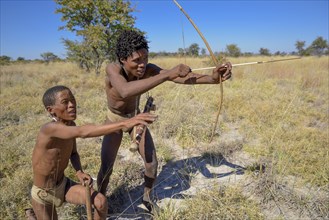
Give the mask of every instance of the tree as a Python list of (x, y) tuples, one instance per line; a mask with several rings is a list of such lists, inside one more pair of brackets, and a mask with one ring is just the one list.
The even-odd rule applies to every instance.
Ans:
[(281, 52), (279, 51), (277, 51), (273, 54), (276, 56), (282, 55), (281, 54)]
[(252, 52), (245, 52), (242, 54), (246, 57), (250, 57), (254, 55)]
[(202, 48), (200, 53), (201, 53), (202, 56), (205, 56), (206, 54), (207, 53), (205, 48)]
[(43, 53), (40, 55), (46, 63), (48, 63), (54, 61), (59, 60), (59, 57), (54, 54), (51, 52), (47, 52)]
[(261, 54), (259, 55), (270, 56), (271, 55), (269, 51), (269, 49), (265, 48), (260, 48), (259, 53)]
[(188, 49), (188, 54), (194, 56), (198, 56), (199, 54), (200, 47), (199, 46), (197, 43), (194, 43), (190, 45)]
[(241, 51), (239, 47), (235, 44), (230, 44), (226, 46), (226, 51), (228, 55), (228, 56), (235, 57), (239, 57), (241, 55)]
[(64, 39), (64, 43), (72, 59), (76, 60), (86, 68), (95, 68), (96, 74), (99, 74), (102, 63), (106, 60), (114, 61), (116, 58), (114, 49), (116, 40), (122, 29), (130, 29), (139, 30), (135, 28), (134, 29), (135, 19), (131, 14), (136, 9), (131, 7), (130, 1), (118, 0), (54, 0), (60, 7), (54, 12), (62, 14), (62, 21), (66, 22), (65, 26), (60, 27), (60, 29), (66, 29), (74, 33), (82, 39), (81, 42)]
[(327, 41), (321, 37), (317, 37), (312, 43), (310, 46), (311, 52), (312, 54), (320, 56), (326, 53), (325, 52), (325, 51), (328, 47)]
[(157, 53), (153, 52), (149, 52), (148, 56), (150, 57), (148, 58), (153, 58), (157, 56)]
[(305, 52), (305, 48), (304, 50), (305, 42), (306, 41), (296, 41), (295, 45), (299, 55), (301, 56), (306, 54), (304, 54)]
[(81, 42), (68, 40), (69, 39), (64, 39), (63, 42), (68, 52), (67, 53), (68, 58), (67, 59), (71, 61), (75, 61), (78, 62), (79, 67), (87, 70), (88, 73), (89, 72), (92, 65), (93, 67), (92, 60), (89, 58), (92, 57), (92, 52), (90, 47), (87, 47), (89, 46), (84, 44), (86, 43), (85, 41)]
[(184, 56), (185, 54), (185, 49), (181, 48), (178, 48), (178, 52), (179, 56)]
[(5, 65), (10, 63), (11, 59), (11, 57), (3, 55), (4, 56), (0, 56), (0, 65)]
[(274, 54), (274, 55), (279, 56), (285, 56), (288, 54), (286, 52), (276, 51)]
[(19, 57), (15, 60), (20, 61), (22, 61), (20, 62), (25, 61), (25, 58), (23, 57)]

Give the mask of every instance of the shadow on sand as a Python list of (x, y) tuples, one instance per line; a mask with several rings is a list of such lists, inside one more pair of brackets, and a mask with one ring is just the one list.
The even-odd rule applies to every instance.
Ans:
[[(183, 199), (189, 196), (183, 193), (190, 188), (192, 179), (196, 175), (201, 173), (204, 178), (207, 179), (223, 178), (232, 175), (240, 175), (244, 174), (245, 168), (239, 165), (231, 163), (225, 159), (225, 157), (221, 154), (206, 153), (201, 156), (197, 156), (180, 160), (169, 162), (163, 166), (157, 178), (154, 188), (153, 193), (156, 200), (161, 200), (165, 198)], [(143, 190), (143, 186), (141, 185), (123, 193), (123, 188), (128, 187), (123, 185), (116, 190), (121, 196), (109, 197), (109, 204), (113, 203), (116, 199), (116, 207), (121, 207), (120, 210), (112, 210), (112, 212), (121, 213), (118, 218), (108, 218), (111, 219), (120, 219), (120, 217), (129, 219), (129, 215), (135, 215), (133, 219), (149, 219), (142, 216), (145, 210), (139, 207), (142, 201)], [(226, 166), (229, 171), (221, 173), (212, 173), (207, 167), (218, 167)], [(119, 206), (118, 202), (121, 203)]]

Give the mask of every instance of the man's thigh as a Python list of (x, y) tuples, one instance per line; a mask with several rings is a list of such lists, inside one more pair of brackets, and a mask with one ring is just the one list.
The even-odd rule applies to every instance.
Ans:
[(71, 186), (67, 191), (65, 195), (65, 201), (69, 203), (81, 205), (81, 204), (85, 204), (86, 198), (86, 190), (84, 186), (77, 184), (72, 186)]

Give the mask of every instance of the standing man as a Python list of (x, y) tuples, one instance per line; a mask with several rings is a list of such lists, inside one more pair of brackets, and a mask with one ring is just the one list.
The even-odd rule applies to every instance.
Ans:
[[(122, 32), (117, 41), (116, 48), (116, 55), (119, 63), (110, 63), (106, 68), (106, 79), (105, 77), (107, 101), (108, 105), (107, 122), (113, 122), (132, 117), (139, 112), (138, 106), (141, 95), (166, 81), (170, 81), (181, 84), (219, 84), (221, 75), (223, 81), (230, 79), (232, 66), (229, 62), (215, 68), (212, 75), (197, 74), (192, 72), (189, 66), (182, 64), (177, 65), (171, 69), (164, 69), (154, 64), (148, 62), (148, 43), (143, 35), (135, 31), (130, 30), (126, 30)], [(144, 187), (143, 203), (151, 213), (156, 204), (150, 199), (150, 194), (157, 175), (157, 167), (158, 163), (155, 149), (152, 137), (147, 127), (143, 132), (138, 151), (143, 159), (145, 167), (144, 178)], [(123, 136), (122, 130), (104, 136), (102, 144), (101, 157), (101, 165), (97, 179), (98, 189), (102, 194), (106, 195), (106, 189), (109, 182), (109, 178), (113, 171), (113, 167)], [(130, 129), (129, 133), (133, 139), (133, 133)]]

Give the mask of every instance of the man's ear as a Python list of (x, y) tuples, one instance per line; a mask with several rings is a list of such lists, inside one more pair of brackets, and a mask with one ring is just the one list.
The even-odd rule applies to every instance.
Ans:
[(125, 60), (126, 61), (127, 60), (123, 58), (118, 59), (121, 61), (119, 62), (123, 64)]
[(54, 114), (56, 113), (53, 113), (53, 109), (52, 106), (47, 106), (46, 109), (48, 113), (52, 116), (56, 116)]

